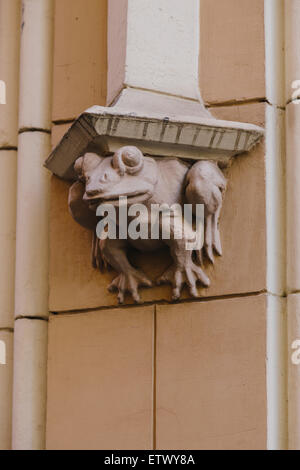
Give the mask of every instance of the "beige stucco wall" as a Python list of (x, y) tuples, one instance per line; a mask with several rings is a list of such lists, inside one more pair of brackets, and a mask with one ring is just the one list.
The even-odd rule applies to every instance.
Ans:
[[(90, 266), (90, 233), (78, 226), (69, 215), (67, 205), (68, 184), (52, 176), (50, 235), (50, 307), (48, 380), (47, 447), (51, 448), (162, 448), (220, 448), (257, 449), (266, 447), (266, 360), (265, 292), (266, 288), (265, 235), (265, 181), (264, 148), (263, 143), (249, 154), (238, 157), (226, 173), (229, 183), (221, 219), (221, 232), (224, 254), (208, 272), (212, 282), (211, 288), (202, 290), (203, 299), (191, 301), (185, 291), (183, 301), (177, 304), (169, 304), (171, 289), (165, 286), (142, 291), (142, 299), (148, 306), (137, 307), (126, 297), (126, 307), (117, 307), (116, 296), (107, 292), (107, 285), (113, 276), (112, 272), (101, 274)], [(200, 81), (202, 95), (215, 117), (264, 125), (265, 104), (263, 0), (201, 0)], [(56, 4), (53, 110), (53, 146), (57, 143), (73, 118), (90, 105), (106, 103), (107, 75), (106, 33), (107, 4), (105, 0), (75, 0), (70, 10), (68, 0), (58, 0)], [(152, 279), (162, 273), (169, 260), (167, 250), (153, 255), (131, 255)]]
[(200, 33), (201, 37), (200, 44), (200, 86), (203, 99), (208, 103), (220, 103), (238, 101), (257, 101), (265, 97), (265, 72), (264, 61), (265, 57), (264, 36), (264, 0), (201, 0)]
[(106, 98), (107, 56), (107, 0), (90, 0), (86, 1), (78, 0), (55, 0), (54, 76), (53, 97), (53, 122), (76, 118), (83, 110), (96, 103), (100, 105), (105, 103)]

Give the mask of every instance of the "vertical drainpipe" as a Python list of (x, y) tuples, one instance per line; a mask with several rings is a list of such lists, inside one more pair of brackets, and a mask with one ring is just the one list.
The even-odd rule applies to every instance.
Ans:
[(13, 449), (37, 450), (45, 448), (46, 391), (47, 341), (48, 301), (48, 237), (49, 191), (49, 174), (42, 166), (50, 150), (53, 45), (53, 20), (54, 0), (22, 0), (22, 10), (20, 64), (19, 129), (18, 152), (17, 207), (16, 244), (14, 360), (13, 401), (13, 422), (12, 441)]
[(285, 51), (284, 24), (284, 6), (285, 0), (265, 0), (266, 88), (267, 103), (266, 108), (266, 201), (267, 223), (267, 373), (267, 409), (268, 449), (273, 450), (287, 449), (287, 430), (287, 324), (286, 313), (287, 309), (286, 284), (286, 193), (285, 170)]
[(289, 420), (288, 433), (290, 450), (300, 450), (300, 211), (299, 198), (300, 176), (300, 52), (299, 48), (300, 36), (300, 4), (298, 0), (285, 0), (286, 60), (286, 102), (287, 115), (286, 124), (287, 146), (287, 264), (288, 310), (288, 412)]
[(1, 176), (0, 199), (0, 341), (5, 354), (5, 358), (0, 358), (6, 364), (0, 363), (0, 450), (9, 450), (11, 446), (12, 379), (13, 369), (12, 355), (13, 347), (13, 337), (14, 287), (16, 204), (17, 143), (18, 137), (18, 98), (19, 76), (19, 40), (21, 0), (0, 0), (0, 80), (5, 83), (6, 95), (0, 106), (0, 172)]

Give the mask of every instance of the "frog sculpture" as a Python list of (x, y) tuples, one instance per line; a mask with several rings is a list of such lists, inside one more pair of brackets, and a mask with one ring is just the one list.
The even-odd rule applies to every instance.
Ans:
[[(136, 146), (121, 147), (113, 156), (101, 156), (95, 153), (87, 153), (76, 160), (74, 168), (77, 179), (69, 189), (69, 208), (72, 216), (80, 225), (93, 231), (92, 262), (94, 267), (102, 269), (110, 265), (118, 274), (109, 287), (110, 291), (118, 291), (118, 301), (123, 304), (126, 291), (131, 294), (135, 302), (140, 303), (139, 287), (152, 285), (151, 280), (140, 270), (134, 268), (130, 263), (127, 256), (127, 249), (131, 246), (141, 251), (154, 251), (167, 244), (174, 262), (157, 281), (157, 283), (171, 283), (173, 287), (172, 300), (179, 300), (184, 283), (188, 286), (191, 296), (198, 298), (197, 281), (207, 288), (211, 283), (203, 269), (204, 256), (214, 264), (214, 252), (218, 255), (222, 255), (219, 227), (219, 218), (226, 186), (226, 179), (216, 162), (205, 160), (189, 163), (177, 158), (152, 158), (144, 155)], [(160, 230), (158, 239), (149, 238), (145, 239), (117, 239), (101, 239), (96, 236), (96, 227), (99, 221), (96, 211), (100, 204), (111, 204), (119, 211), (121, 196), (126, 198), (128, 210), (132, 205), (142, 203), (150, 210), (153, 204), (183, 205), (190, 204), (194, 214), (197, 203), (204, 205), (204, 242), (198, 250), (187, 249), (188, 234), (176, 238), (176, 216), (171, 220), (170, 235), (169, 239), (162, 238)], [(145, 222), (150, 224), (150, 218)], [(162, 223), (160, 218), (160, 228)]]

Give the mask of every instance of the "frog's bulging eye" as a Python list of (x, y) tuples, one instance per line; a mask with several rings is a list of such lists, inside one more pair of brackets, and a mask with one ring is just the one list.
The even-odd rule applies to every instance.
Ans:
[(122, 159), (125, 165), (130, 167), (133, 168), (140, 164), (141, 158), (141, 156), (135, 152), (125, 151), (122, 155)]
[(112, 164), (113, 168), (118, 169), (121, 175), (124, 175), (125, 173), (132, 174), (132, 175), (138, 173), (143, 167), (144, 161), (144, 157), (141, 151), (137, 148), (133, 146), (126, 146), (128, 147), (123, 147), (116, 152), (113, 157)]

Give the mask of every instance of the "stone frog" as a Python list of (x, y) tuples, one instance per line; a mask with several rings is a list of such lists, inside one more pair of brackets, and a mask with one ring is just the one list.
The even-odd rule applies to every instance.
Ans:
[[(127, 256), (127, 248), (131, 246), (141, 251), (155, 251), (165, 244), (169, 247), (173, 263), (157, 281), (157, 283), (171, 283), (173, 288), (172, 299), (179, 300), (184, 283), (188, 286), (190, 293), (193, 297), (198, 297), (196, 285), (198, 281), (207, 288), (211, 283), (203, 269), (203, 261), (204, 255), (212, 264), (214, 260), (214, 252), (218, 255), (222, 254), (218, 223), (224, 194), (226, 187), (226, 179), (217, 164), (212, 161), (200, 160), (192, 164), (177, 158), (168, 157), (152, 158), (144, 155), (136, 146), (126, 146), (121, 148), (112, 156), (102, 157), (95, 153), (87, 153), (76, 160), (74, 167), (77, 179), (69, 191), (69, 208), (72, 216), (80, 225), (93, 231), (92, 262), (94, 267), (102, 268), (109, 264), (118, 274), (109, 287), (109, 291), (118, 291), (118, 301), (123, 304), (126, 291), (131, 294), (135, 302), (140, 303), (139, 286), (152, 286), (151, 280), (140, 270), (134, 268), (130, 263)], [(95, 236), (95, 229), (99, 219), (96, 215), (96, 210), (101, 203), (111, 204), (119, 211), (119, 196), (126, 196), (128, 209), (134, 204), (143, 203), (149, 210), (152, 204), (181, 204), (191, 204), (194, 213), (197, 204), (203, 204), (205, 225), (204, 234), (204, 243), (199, 250), (186, 249), (187, 235), (176, 237), (176, 217), (171, 218), (170, 239), (162, 239), (162, 218), (159, 219), (159, 239), (109, 239), (101, 240)], [(150, 224), (150, 219), (145, 222)]]

